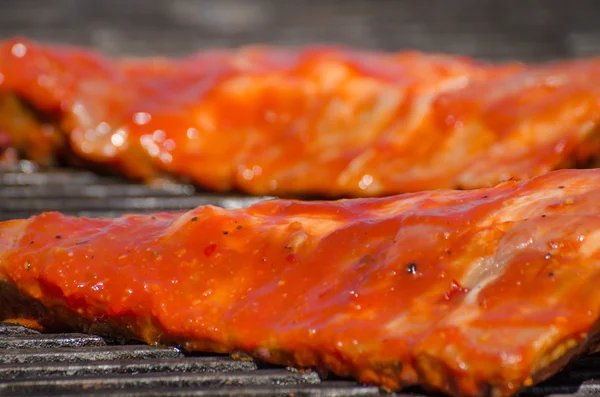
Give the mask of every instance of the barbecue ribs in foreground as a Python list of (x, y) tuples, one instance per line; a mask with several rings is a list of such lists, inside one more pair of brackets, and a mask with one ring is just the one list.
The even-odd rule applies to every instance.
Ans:
[(559, 168), (586, 167), (595, 161), (600, 150), (597, 128), (600, 111), (600, 59), (589, 59), (543, 65), (486, 64), (462, 57), (411, 52), (381, 53), (330, 47), (308, 47), (301, 49), (254, 47), (232, 50), (210, 50), (180, 59), (116, 59), (81, 48), (55, 46), (19, 39), (0, 42), (0, 146), (16, 148), (25, 156), (46, 165), (59, 158), (81, 166), (107, 169), (147, 181), (168, 176), (189, 180), (205, 188), (220, 191), (236, 189), (253, 194), (338, 197), (377, 196), (430, 189), (488, 187), (510, 178), (525, 179)]
[(205, 351), (242, 352), (271, 363), (317, 368), (394, 390), (416, 384), (458, 396), (508, 396), (559, 371), (573, 356), (595, 349), (600, 305), (600, 170), (568, 170), (552, 172), (523, 183), (507, 182), (490, 189), (463, 191), (433, 191), (379, 199), (359, 199), (328, 202), (268, 201), (237, 211), (205, 206), (180, 214), (132, 215), (114, 219), (86, 219), (47, 213), (31, 218), (0, 223), (0, 319), (33, 319), (48, 330), (80, 330)]

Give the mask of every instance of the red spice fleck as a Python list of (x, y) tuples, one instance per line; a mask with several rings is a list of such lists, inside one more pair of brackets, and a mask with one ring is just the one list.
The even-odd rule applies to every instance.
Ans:
[(296, 254), (291, 253), (286, 256), (286, 260), (291, 263), (296, 263), (298, 258)]
[(213, 254), (216, 249), (217, 245), (214, 243), (210, 243), (204, 250), (204, 254), (208, 257), (209, 257)]
[(453, 298), (453, 296), (457, 294), (458, 293), (466, 293), (470, 290), (468, 288), (464, 288), (455, 280), (454, 279), (451, 283), (450, 291), (445, 292), (444, 297), (444, 299), (448, 301)]

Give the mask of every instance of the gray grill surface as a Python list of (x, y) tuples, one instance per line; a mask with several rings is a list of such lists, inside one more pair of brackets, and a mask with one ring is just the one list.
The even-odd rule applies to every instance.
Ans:
[(0, 168), (0, 220), (24, 218), (43, 211), (58, 211), (70, 215), (93, 217), (103, 216), (107, 217), (118, 216), (124, 213), (144, 213), (166, 211), (182, 211), (201, 205), (211, 204), (226, 208), (242, 208), (270, 197), (251, 197), (233, 194), (221, 195), (210, 193), (199, 193), (191, 185), (171, 184), (159, 188), (124, 182), (117, 178), (99, 176), (91, 172), (62, 169), (55, 169), (44, 172), (35, 172), (35, 168), (30, 162), (24, 161), (18, 166)]
[[(78, 334), (42, 334), (28, 328), (0, 323), (0, 396), (32, 395), (43, 396), (81, 395), (126, 397), (141, 396), (319, 396), (376, 396), (385, 394), (375, 387), (361, 386), (349, 380), (323, 380), (314, 372), (301, 373), (283, 368), (263, 365), (246, 361), (237, 361), (225, 356), (203, 354), (187, 356), (175, 349), (153, 347), (141, 344), (133, 345), (115, 345), (97, 336)], [(198, 205), (211, 204), (229, 208), (244, 207), (264, 198), (255, 198), (239, 195), (221, 195), (197, 192), (192, 186), (174, 185), (159, 189), (127, 182), (118, 178), (99, 176), (90, 172), (62, 169), (39, 172), (29, 162), (22, 162), (19, 166), (0, 169), (0, 220), (27, 217), (42, 211), (57, 210), (78, 216), (117, 216), (123, 213), (141, 213), (188, 209)], [(554, 394), (600, 395), (600, 355), (584, 357), (546, 383), (528, 389), (524, 394), (535, 396)], [(411, 390), (402, 395), (424, 395), (418, 390)]]
[(340, 43), (354, 46), (387, 50), (416, 49), (457, 53), (493, 60), (519, 59), (533, 61), (600, 54), (600, 25), (598, 19), (600, 4), (597, 0), (306, 0), (22, 0), (2, 0), (0, 4), (0, 38), (24, 35), (40, 40), (89, 46), (113, 54), (152, 55), (156, 54), (183, 55), (202, 48), (262, 43), (274, 45), (303, 45), (318, 42)]
[(225, 356), (209, 355), (185, 356), (175, 348), (161, 348), (142, 345), (112, 345), (97, 336), (77, 334), (41, 334), (33, 330), (14, 325), (0, 323), (0, 396), (37, 395), (59, 396), (63, 395), (124, 396), (351, 396), (372, 396), (380, 394), (376, 387), (364, 387), (348, 381), (322, 381), (316, 373), (308, 371), (303, 373), (286, 369), (258, 365), (254, 362), (237, 361)]

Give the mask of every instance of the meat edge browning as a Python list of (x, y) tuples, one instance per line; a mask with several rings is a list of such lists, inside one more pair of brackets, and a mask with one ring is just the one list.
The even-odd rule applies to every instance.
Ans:
[[(554, 345), (548, 347), (539, 360), (533, 365), (533, 369), (522, 384), (507, 383), (501, 379), (497, 381), (482, 382), (478, 384), (470, 384), (479, 392), (473, 395), (496, 397), (502, 397), (516, 395), (525, 388), (542, 382), (556, 374), (578, 358), (586, 354), (600, 351), (600, 321), (598, 319), (589, 335), (596, 336), (591, 338), (571, 335)], [(419, 378), (424, 380), (428, 388), (435, 391), (441, 391), (453, 395), (460, 395), (460, 389), (457, 385), (457, 377), (468, 378), (466, 373), (457, 374), (440, 360), (432, 356), (425, 354), (417, 358), (416, 368), (419, 374)], [(472, 383), (474, 379), (465, 380)]]
[(53, 112), (41, 109), (36, 106), (34, 102), (15, 93), (0, 91), (0, 137), (3, 133), (8, 139), (8, 144), (0, 146), (0, 156), (5, 150), (12, 149), (16, 151), (19, 159), (31, 160), (43, 168), (47, 168), (57, 164), (65, 164), (76, 168), (87, 169), (100, 174), (121, 175), (133, 180), (149, 184), (164, 182), (178, 177), (175, 175), (167, 175), (164, 171), (157, 168), (150, 160), (148, 155), (140, 145), (130, 142), (126, 150), (126, 154), (106, 159), (88, 159), (80, 154), (73, 143), (69, 132), (73, 123), (69, 114), (61, 110)]
[(5, 151), (10, 149), (15, 150), (19, 158), (24, 158), (35, 162), (44, 167), (54, 164), (61, 155), (66, 145), (64, 132), (60, 129), (60, 118), (50, 117), (50, 113), (38, 111), (34, 106), (28, 106), (28, 102), (13, 94), (0, 91), (0, 135), (4, 135), (7, 140), (0, 148), (0, 156)]
[[(56, 92), (60, 90), (52, 90), (42, 84), (34, 90), (29, 83), (24, 82), (20, 73), (10, 73), (19, 77), (16, 88), (6, 88), (3, 92), (0, 84), (0, 140), (5, 136), (12, 136), (13, 141), (23, 141), (14, 145), (27, 154), (26, 158), (43, 163), (56, 157), (74, 165), (99, 171), (109, 169), (116, 174), (122, 174), (128, 178), (150, 182), (155, 180), (160, 183), (165, 179), (178, 178), (195, 179), (184, 171), (176, 171), (158, 161), (152, 160), (147, 152), (135, 139), (131, 139), (118, 151), (110, 155), (99, 149), (104, 145), (112, 150), (116, 148), (109, 145), (108, 135), (98, 138), (96, 150), (83, 150), (81, 139), (72, 134), (74, 126), (79, 125), (75, 120), (75, 112), (60, 104), (64, 98)], [(313, 191), (309, 188), (300, 188), (300, 190), (307, 190), (305, 194), (293, 187), (286, 190), (280, 186), (277, 192), (245, 186), (236, 186), (235, 181), (228, 181), (226, 187), (207, 186), (210, 190), (227, 191), (233, 188), (240, 188), (245, 191), (257, 194), (275, 194), (281, 197), (325, 197), (329, 198), (352, 197), (376, 197), (412, 191), (427, 190), (438, 188), (459, 188), (470, 189), (491, 186), (511, 177), (524, 179), (539, 175), (553, 169), (568, 168), (586, 168), (597, 156), (599, 146), (576, 140), (570, 143), (564, 141), (553, 141), (545, 145), (539, 152), (549, 154), (550, 159), (538, 155), (528, 154), (533, 160), (532, 168), (527, 160), (526, 172), (508, 172), (501, 174), (494, 171), (487, 172), (483, 180), (475, 178), (473, 183), (468, 181), (472, 178), (472, 173), (462, 166), (453, 171), (456, 177), (444, 182), (433, 182), (429, 178), (416, 185), (402, 186), (404, 182), (390, 179), (388, 187), (379, 188), (378, 192), (372, 193), (369, 189), (357, 190), (355, 188), (339, 187), (332, 189), (329, 185), (324, 188), (317, 188)], [(50, 115), (57, 123), (50, 123), (51, 127), (55, 127), (52, 134), (40, 133), (32, 133), (31, 128), (26, 131), (3, 131), (3, 114), (2, 95), (7, 96), (13, 96), (25, 104), (24, 108), (26, 112), (34, 115), (33, 120), (27, 120), (28, 124), (36, 123), (38, 116)], [(103, 54), (90, 53), (82, 48), (71, 47), (74, 53), (91, 61), (102, 63), (106, 61), (114, 67), (125, 60), (105, 58)], [(52, 53), (62, 47), (48, 46), (31, 42), (24, 38), (14, 38), (10, 43), (22, 45), (22, 41), (41, 51)], [(491, 153), (485, 152), (477, 152), (481, 155), (473, 160), (477, 163), (485, 163)], [(77, 80), (78, 76), (77, 68), (73, 67), (68, 69), (67, 75), (71, 78)], [(559, 148), (564, 161), (557, 163), (555, 157), (554, 149)], [(526, 65), (521, 65), (515, 71), (519, 73), (534, 73), (520, 68)], [(39, 70), (35, 69), (34, 75), (47, 76), (39, 73), (45, 72), (45, 67)], [(597, 117), (592, 117), (589, 122), (597, 127), (598, 122)], [(454, 64), (461, 57), (451, 56), (448, 60), (455, 60), (448, 65)], [(96, 103), (100, 108), (105, 107), (101, 97)], [(521, 161), (522, 159), (507, 158), (507, 163)], [(439, 94), (445, 93), (447, 88), (439, 88)], [(475, 68), (487, 68), (486, 64), (481, 64)], [(579, 154), (583, 159), (573, 158), (575, 154)], [(534, 72), (539, 65), (531, 64)], [(49, 126), (49, 123), (37, 123), (45, 127)], [(54, 69), (50, 68), (50, 75), (54, 74)], [(73, 98), (81, 98), (81, 92)], [(12, 116), (7, 117), (10, 126)], [(477, 129), (479, 123), (475, 123), (473, 128)], [(473, 164), (464, 164), (468, 169)], [(445, 119), (441, 113), (437, 118)], [(97, 73), (105, 73), (100, 71), (105, 69), (100, 68)], [(17, 111), (17, 116), (22, 116), (21, 112)], [(482, 113), (476, 117), (483, 118)], [(597, 150), (589, 150), (590, 146)], [(110, 81), (106, 84), (116, 84)], [(50, 134), (55, 138), (49, 139)], [(195, 183), (202, 186), (202, 182)], [(43, 88), (40, 92), (35, 90)], [(47, 95), (53, 99), (48, 100)], [(90, 144), (88, 139), (85, 144)], [(334, 189), (338, 192), (331, 193)], [(431, 168), (428, 164), (425, 168)], [(466, 174), (465, 178), (460, 176)], [(61, 61), (57, 63), (63, 65)]]
[[(513, 395), (527, 387), (543, 381), (560, 371), (575, 359), (587, 353), (596, 352), (600, 347), (600, 319), (588, 333), (568, 336), (558, 343), (549, 347), (534, 366), (528, 377), (520, 384), (508, 383), (503, 379), (483, 381), (469, 378), (468, 372), (457, 373), (445, 365), (442, 360), (425, 354), (417, 357), (411, 365), (416, 369), (419, 381), (412, 383), (402, 383), (401, 376), (404, 366), (402, 362), (380, 364), (375, 362), (369, 367), (358, 368), (330, 354), (299, 350), (290, 353), (276, 348), (260, 347), (252, 351), (243, 351), (233, 346), (227, 346), (207, 340), (190, 340), (186, 338), (166, 335), (163, 328), (152, 317), (120, 316), (98, 317), (91, 319), (68, 309), (62, 297), (46, 303), (25, 294), (7, 280), (0, 280), (0, 320), (31, 327), (48, 332), (81, 332), (99, 335), (116, 342), (140, 341), (157, 346), (175, 346), (187, 352), (200, 351), (227, 354), (236, 359), (252, 358), (266, 363), (314, 369), (324, 378), (331, 373), (339, 376), (356, 378), (359, 382), (378, 386), (387, 391), (397, 391), (403, 388), (418, 385), (434, 392), (442, 392), (456, 396), (478, 396), (501, 397)], [(458, 384), (459, 377), (471, 384), (473, 393), (466, 393)], [(41, 290), (52, 287), (40, 285)]]

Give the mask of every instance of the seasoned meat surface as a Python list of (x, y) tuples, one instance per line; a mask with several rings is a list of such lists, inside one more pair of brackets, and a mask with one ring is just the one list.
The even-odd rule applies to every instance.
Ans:
[(81, 166), (109, 169), (132, 178), (150, 181), (167, 176), (191, 181), (205, 189), (223, 191), (235, 189), (258, 195), (347, 197), (378, 196), (432, 189), (489, 187), (509, 178), (526, 179), (554, 169), (595, 165), (598, 149), (597, 127), (600, 102), (600, 59), (590, 59), (539, 65), (481, 63), (464, 57), (414, 52), (380, 53), (337, 47), (308, 47), (297, 49), (254, 47), (202, 51), (184, 58), (114, 59), (88, 49), (42, 44), (19, 38), (0, 42), (0, 148), (9, 141), (26, 157), (47, 165), (59, 157)]
[(246, 209), (226, 210), (206, 205), (187, 212), (124, 216), (116, 219), (86, 219), (46, 213), (26, 220), (0, 222), (0, 320), (35, 321), (48, 330), (80, 330), (181, 347), (188, 351), (241, 352), (271, 363), (315, 368), (394, 390), (416, 384), (458, 396), (508, 396), (558, 371), (574, 356), (594, 349), (600, 310), (600, 170), (564, 170), (549, 173), (525, 182), (507, 182), (493, 188), (467, 191), (433, 191), (389, 197), (310, 202), (275, 200), (258, 203)]

